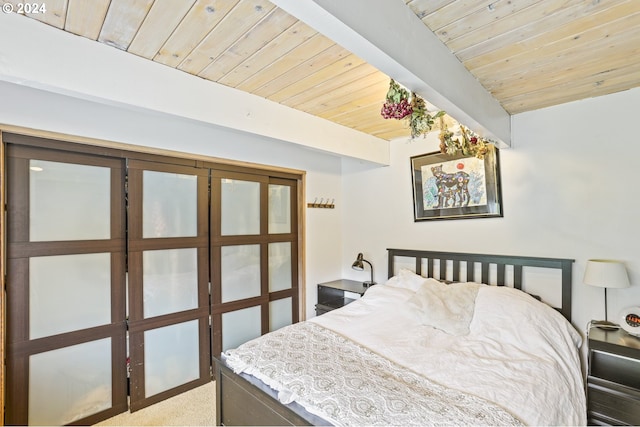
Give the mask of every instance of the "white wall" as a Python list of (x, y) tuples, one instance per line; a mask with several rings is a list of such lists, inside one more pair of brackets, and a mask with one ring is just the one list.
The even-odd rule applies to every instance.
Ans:
[(573, 271), (573, 323), (582, 331), (590, 319), (604, 318), (603, 289), (584, 285), (582, 279), (586, 260), (590, 258), (611, 258), (626, 262), (632, 286), (628, 289), (609, 290), (609, 317), (616, 316), (623, 307), (640, 304), (640, 267), (638, 214), (640, 207), (636, 162), (640, 155), (640, 145), (636, 140), (635, 122), (640, 98), (640, 88), (620, 93), (521, 114), (513, 117), (513, 148), (500, 151), (504, 218), (413, 222), (410, 157), (437, 150), (438, 141), (435, 135), (411, 142), (396, 140), (391, 143), (391, 163), (389, 167), (371, 169), (351, 160), (343, 160), (344, 231), (342, 268), (344, 277), (365, 280), (368, 274), (351, 270), (349, 266), (359, 251), (374, 264), (376, 280), (381, 283), (387, 276), (386, 249), (391, 247), (524, 255), (575, 259)]
[(306, 171), (306, 191), (308, 202), (316, 198), (335, 198), (336, 209), (306, 209), (306, 266), (305, 279), (308, 287), (306, 307), (308, 315), (314, 315), (314, 305), (316, 301), (315, 284), (321, 282), (334, 279), (340, 276), (342, 231), (341, 224), (342, 200), (341, 177), (341, 162), (339, 157), (286, 142), (158, 113), (143, 112), (139, 110), (120, 108), (4, 82), (0, 82), (0, 129), (2, 124), (55, 132), (147, 147), (153, 147), (222, 158), (297, 169)]

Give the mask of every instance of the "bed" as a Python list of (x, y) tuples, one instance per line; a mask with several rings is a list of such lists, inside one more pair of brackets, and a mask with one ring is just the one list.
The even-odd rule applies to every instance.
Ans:
[[(571, 324), (571, 272), (573, 260), (564, 259), (442, 252), (388, 248), (389, 281), (369, 288), (362, 298), (344, 307), (265, 335), (226, 352), (215, 363), (217, 421), (219, 425), (586, 425), (586, 406), (579, 351), (583, 339)], [(536, 289), (537, 281), (558, 290)]]

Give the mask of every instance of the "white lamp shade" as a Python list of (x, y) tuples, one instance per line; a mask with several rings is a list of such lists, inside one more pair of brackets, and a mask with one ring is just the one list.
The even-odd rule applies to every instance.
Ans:
[(625, 266), (621, 262), (613, 260), (592, 259), (587, 261), (583, 282), (589, 285), (607, 288), (626, 288), (630, 286), (630, 284)]

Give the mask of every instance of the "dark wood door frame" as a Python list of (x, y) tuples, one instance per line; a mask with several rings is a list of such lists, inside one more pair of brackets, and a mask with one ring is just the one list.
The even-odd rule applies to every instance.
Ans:
[[(131, 367), (130, 372), (130, 406), (132, 412), (181, 393), (211, 380), (209, 356), (210, 352), (209, 331), (209, 295), (208, 242), (209, 170), (207, 169), (131, 160), (128, 165), (128, 187), (129, 207), (128, 212), (129, 302), (129, 343)], [(197, 176), (197, 216), (196, 237), (148, 238), (143, 237), (143, 171), (153, 171)], [(144, 313), (143, 251), (178, 249), (195, 248), (197, 252), (198, 278), (197, 307), (193, 309), (147, 318)], [(199, 360), (199, 377), (195, 380), (151, 396), (146, 397), (145, 364), (145, 332), (158, 328), (175, 325), (194, 320), (198, 322)]]
[[(111, 408), (76, 421), (82, 424), (92, 423), (127, 410), (126, 377), (125, 266), (124, 163), (122, 159), (56, 151), (8, 144), (7, 151), (7, 292), (12, 301), (7, 307), (7, 373), (8, 371), (5, 422), (9, 424), (28, 425), (28, 391), (29, 365), (29, 358), (34, 355), (62, 348), (107, 338), (111, 338), (112, 402)], [(104, 240), (54, 241), (32, 242), (29, 235), (29, 159), (108, 167), (111, 172), (111, 224), (110, 239)], [(111, 320), (108, 324), (32, 339), (29, 332), (29, 260), (33, 257), (86, 254), (93, 253), (111, 253)], [(70, 310), (74, 302), (70, 300)]]
[[(304, 262), (304, 209), (298, 201), (304, 198), (305, 171), (297, 170), (215, 158), (159, 149), (149, 148), (105, 141), (8, 126), (3, 126), (0, 130), (0, 179), (2, 183), (0, 193), (1, 206), (6, 206), (5, 181), (12, 181), (7, 175), (5, 160), (8, 145), (20, 146), (26, 149), (43, 148), (63, 151), (65, 160), (69, 156), (87, 154), (93, 156), (104, 156), (122, 160), (128, 159), (212, 169), (220, 171), (247, 173), (268, 176), (273, 180), (293, 180), (296, 184), (292, 196), (292, 217), (297, 228), (291, 237), (292, 251), (296, 258), (293, 268), (292, 276), (298, 287), (292, 291), (287, 290), (271, 293), (263, 304), (276, 299), (293, 296), (294, 319), (304, 318), (305, 307), (300, 305), (300, 301), (304, 301), (304, 278), (302, 274)], [(0, 236), (3, 258), (0, 262), (1, 281), (4, 289), (7, 263), (4, 257), (8, 231), (0, 227)], [(0, 300), (0, 328), (5, 335), (8, 324), (6, 317), (6, 294)], [(5, 418), (2, 411), (8, 405), (7, 392), (3, 385), (0, 397), (0, 420)], [(107, 417), (101, 416), (93, 416), (81, 421), (85, 424), (92, 424)], [(58, 253), (59, 249), (42, 241), (40, 249)], [(115, 336), (126, 333), (126, 324), (119, 324), (111, 327), (117, 329)], [(0, 370), (0, 381), (6, 385), (6, 371)], [(7, 347), (0, 347), (0, 354), (4, 360), (7, 353)], [(126, 355), (126, 347), (116, 350)], [(91, 247), (81, 247), (82, 251), (91, 251)], [(116, 249), (111, 248), (115, 253), (119, 253), (119, 242)], [(122, 388), (123, 384), (117, 383), (114, 388)], [(123, 364), (123, 376), (126, 377), (126, 368)], [(124, 275), (127, 267), (123, 266), (121, 270)], [(212, 313), (213, 317), (221, 313)], [(14, 250), (20, 246), (13, 245)]]

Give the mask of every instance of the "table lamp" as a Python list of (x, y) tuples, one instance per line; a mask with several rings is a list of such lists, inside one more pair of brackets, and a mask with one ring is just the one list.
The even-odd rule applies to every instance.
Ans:
[(583, 282), (588, 285), (600, 287), (604, 287), (605, 319), (601, 321), (592, 322), (593, 325), (602, 329), (618, 329), (619, 325), (608, 321), (607, 308), (607, 288), (626, 288), (630, 286), (628, 276), (624, 264), (618, 261), (613, 260), (595, 259), (587, 260)]
[(363, 258), (363, 254), (362, 253), (358, 253), (356, 261), (352, 264), (352, 268), (359, 271), (363, 271), (364, 270), (364, 266), (363, 262), (369, 264), (371, 271), (371, 280), (369, 281), (363, 282), (363, 286), (368, 287), (374, 285), (375, 283), (373, 279), (373, 267), (371, 263)]

